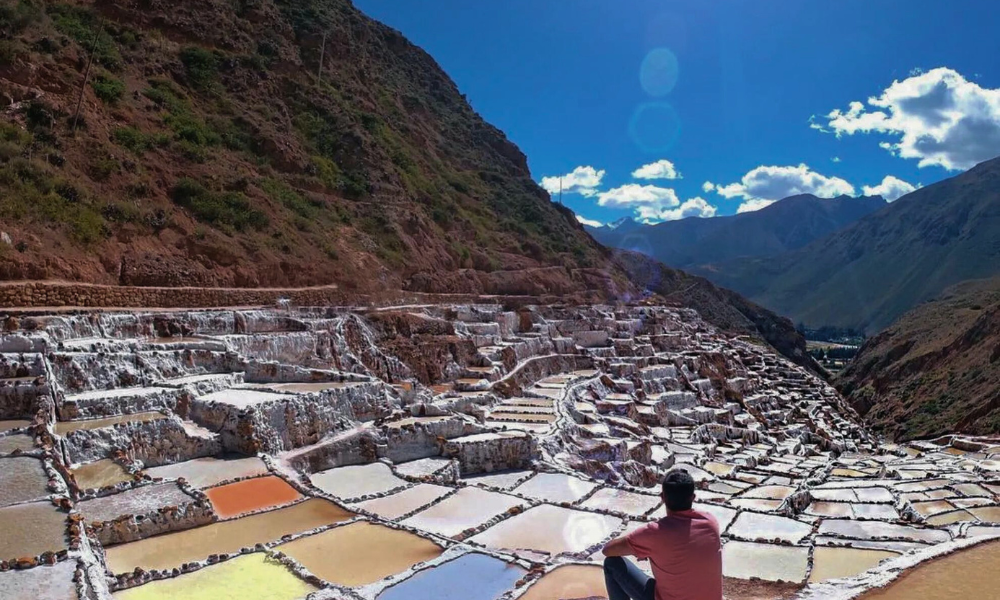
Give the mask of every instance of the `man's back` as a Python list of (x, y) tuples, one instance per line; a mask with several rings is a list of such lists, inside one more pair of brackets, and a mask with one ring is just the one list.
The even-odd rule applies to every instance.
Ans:
[(656, 600), (722, 600), (722, 571), (720, 535), (718, 522), (712, 515), (696, 510), (672, 511), (665, 517), (629, 534), (626, 539), (638, 558), (650, 560), (656, 582)]

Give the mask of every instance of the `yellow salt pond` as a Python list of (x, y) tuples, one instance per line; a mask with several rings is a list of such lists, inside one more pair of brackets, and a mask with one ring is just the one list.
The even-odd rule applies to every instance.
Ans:
[(418, 563), (434, 559), (442, 553), (442, 548), (430, 541), (408, 532), (366, 522), (357, 522), (280, 545), (277, 549), (298, 561), (312, 573), (330, 582), (351, 587), (369, 584), (405, 570)]
[(110, 459), (104, 459), (83, 465), (71, 470), (80, 489), (98, 489), (133, 479), (122, 466)]
[(998, 591), (998, 578), (996, 566), (1000, 563), (1000, 542), (993, 541), (981, 544), (917, 566), (901, 575), (896, 581), (884, 589), (873, 591), (863, 596), (861, 600), (953, 600), (957, 598), (974, 599), (996, 598)]
[(242, 548), (279, 539), (283, 536), (304, 531), (350, 519), (353, 514), (325, 500), (311, 499), (296, 505), (234, 520), (230, 520), (111, 547), (106, 550), (108, 566), (113, 573), (123, 573), (139, 567), (147, 570), (179, 567), (183, 563), (203, 560), (212, 554), (237, 552)]
[(302, 580), (282, 564), (263, 553), (254, 553), (235, 558), (179, 577), (151, 582), (141, 586), (113, 593), (114, 600), (293, 600), (304, 597), (318, 588)]
[(813, 568), (809, 578), (809, 582), (817, 582), (835, 578), (852, 577), (870, 569), (885, 559), (896, 557), (897, 553), (888, 551), (856, 548), (826, 547), (816, 547), (813, 556)]

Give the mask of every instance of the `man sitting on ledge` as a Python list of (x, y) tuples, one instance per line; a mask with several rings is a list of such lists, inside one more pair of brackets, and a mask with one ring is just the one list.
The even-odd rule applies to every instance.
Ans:
[[(609, 600), (722, 600), (722, 568), (719, 524), (712, 515), (692, 509), (695, 492), (694, 480), (684, 469), (673, 469), (666, 474), (662, 484), (662, 497), (668, 513), (664, 518), (611, 541), (603, 549), (605, 578)], [(647, 576), (625, 556), (650, 560), (655, 579)]]

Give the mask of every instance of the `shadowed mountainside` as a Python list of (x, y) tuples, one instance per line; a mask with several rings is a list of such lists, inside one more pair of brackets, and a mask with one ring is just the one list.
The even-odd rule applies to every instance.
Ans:
[(1000, 278), (965, 282), (947, 290), (941, 297), (909, 311), (890, 327), (865, 343), (853, 363), (841, 373), (836, 383), (855, 408), (878, 429), (893, 437), (908, 439), (933, 436), (951, 432), (1000, 433)]
[[(880, 197), (855, 197), (844, 196), (828, 199), (806, 194), (786, 198), (758, 211), (722, 217), (704, 218), (689, 218), (652, 225), (639, 224), (629, 219), (614, 226), (585, 228), (599, 241), (609, 246), (642, 252), (672, 267), (685, 269), (741, 257), (765, 257), (800, 248), (886, 206), (886, 202)], [(712, 280), (713, 270), (706, 266), (699, 273)]]

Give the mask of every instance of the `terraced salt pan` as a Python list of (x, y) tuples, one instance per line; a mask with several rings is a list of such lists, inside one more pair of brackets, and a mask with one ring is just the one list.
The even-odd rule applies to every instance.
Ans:
[(403, 521), (402, 524), (448, 537), (453, 537), (468, 529), (476, 527), (504, 513), (513, 507), (523, 505), (523, 501), (518, 498), (469, 486), (461, 489), (457, 493)]
[(734, 537), (747, 540), (763, 539), (768, 540), (777, 539), (790, 543), (797, 543), (812, 532), (811, 526), (793, 519), (772, 515), (742, 512), (727, 532)]
[(73, 580), (77, 565), (76, 560), (66, 560), (50, 566), (44, 565), (24, 570), (13, 570), (0, 572), (0, 598), (7, 600), (79, 600), (76, 585)]
[(809, 549), (805, 547), (783, 546), (748, 542), (730, 541), (723, 546), (723, 571), (725, 576), (741, 579), (749, 579), (755, 577), (769, 581), (778, 581), (801, 582), (805, 579), (808, 566)]
[(406, 580), (387, 589), (378, 596), (376, 600), (493, 600), (514, 587), (515, 583), (527, 573), (523, 568), (483, 554), (469, 553), (435, 567), (422, 570)]
[(132, 488), (119, 493), (83, 501), (77, 503), (76, 507), (89, 522), (101, 522), (112, 521), (122, 516), (129, 515), (144, 515), (152, 513), (165, 506), (176, 506), (193, 502), (195, 498), (187, 494), (174, 481)]
[(336, 497), (346, 499), (359, 498), (366, 495), (379, 494), (405, 486), (407, 482), (394, 475), (389, 467), (382, 463), (375, 462), (369, 464), (340, 467), (316, 473), (310, 476), (310, 480), (315, 486)]
[(809, 582), (817, 582), (835, 578), (852, 577), (870, 569), (875, 566), (883, 560), (900, 556), (895, 552), (880, 550), (834, 547), (818, 547), (814, 549), (813, 560), (813, 567), (809, 578)]
[(926, 524), (939, 527), (965, 521), (972, 521), (975, 517), (970, 513), (964, 510), (958, 510), (945, 513), (940, 513), (926, 519)]
[(227, 518), (250, 512), (261, 510), (291, 503), (302, 498), (301, 494), (294, 488), (281, 478), (271, 475), (263, 477), (255, 478), (208, 489), (206, 493), (213, 506), (215, 513), (221, 518)]
[(939, 543), (951, 540), (947, 532), (874, 521), (830, 520), (825, 520), (820, 524), (819, 533), (825, 535), (839, 536), (863, 540), (881, 538), (931, 543)]
[(452, 491), (452, 488), (437, 485), (420, 483), (413, 487), (391, 495), (362, 502), (352, 506), (372, 513), (388, 520), (395, 520), (435, 501)]
[(533, 583), (519, 600), (552, 600), (594, 598), (607, 598), (606, 587), (602, 567), (596, 566), (574, 565), (565, 565), (557, 568)]
[(408, 477), (419, 477), (430, 476), (441, 471), (446, 468), (451, 464), (451, 459), (435, 456), (402, 463), (395, 465), (395, 468), (399, 473)]
[(71, 470), (80, 489), (97, 489), (118, 484), (125, 481), (129, 481), (133, 478), (122, 466), (110, 459), (103, 459), (94, 462), (82, 465)]
[(658, 506), (661, 502), (660, 497), (642, 494), (611, 488), (603, 488), (594, 494), (580, 505), (583, 508), (613, 511), (635, 516), (642, 516), (648, 513)]
[(260, 458), (254, 457), (222, 458), (206, 457), (147, 469), (144, 472), (152, 477), (168, 479), (183, 478), (191, 485), (198, 488), (205, 488), (213, 486), (224, 481), (267, 474), (269, 470)]
[(416, 564), (434, 559), (442, 553), (442, 548), (430, 541), (408, 532), (366, 522), (357, 522), (279, 545), (277, 549), (298, 561), (312, 573), (329, 582), (351, 587), (369, 584), (405, 570)]
[(192, 600), (297, 600), (319, 589), (298, 577), (284, 565), (262, 553), (252, 553), (173, 578), (155, 581), (133, 588), (113, 593), (114, 600), (173, 600), (177, 599)]
[(795, 488), (785, 486), (767, 485), (751, 489), (742, 494), (740, 498), (748, 498), (774, 500), (783, 500), (795, 492)]
[(518, 485), (532, 475), (532, 471), (520, 470), (513, 470), (484, 474), (480, 474), (463, 477), (463, 480), (471, 484), (482, 485), (505, 490), (509, 490)]
[(986, 523), (1000, 523), (1000, 506), (990, 506), (986, 507), (972, 508), (968, 510), (979, 520)]
[(940, 600), (997, 598), (998, 588), (997, 566), (1000, 562), (1000, 542), (987, 542), (916, 566), (902, 575), (885, 589), (875, 590), (862, 596), (862, 600)]
[(287, 400), (291, 397), (286, 394), (282, 394), (235, 388), (210, 393), (199, 397), (198, 400), (208, 402), (216, 402), (229, 405), (241, 409), (271, 401), (283, 400)]
[(513, 492), (542, 501), (557, 503), (573, 503), (590, 493), (598, 484), (585, 481), (575, 477), (559, 473), (539, 473), (514, 489)]
[(29, 457), (9, 457), (0, 459), (0, 507), (47, 497), (50, 493), (48, 489), (48, 477), (43, 467), (43, 462), (37, 458)]
[(83, 430), (90, 430), (102, 428), (125, 423), (139, 423), (152, 421), (167, 418), (163, 413), (154, 411), (94, 419), (67, 421), (60, 421), (55, 423), (55, 432), (59, 435), (65, 435), (74, 431)]
[(715, 504), (694, 502), (692, 506), (693, 509), (710, 514), (715, 517), (719, 525), (720, 532), (724, 532), (736, 516), (736, 510)]
[(0, 432), (13, 429), (19, 429), (23, 428), (28, 427), (32, 424), (31, 421), (25, 420), (0, 420)]
[(316, 382), (314, 383), (259, 383), (243, 384), (240, 388), (255, 389), (267, 389), (285, 392), (300, 393), (315, 393), (333, 389), (342, 389), (359, 384), (351, 382)]
[(540, 505), (499, 523), (473, 537), (469, 540), (491, 548), (511, 551), (526, 550), (552, 554), (567, 552), (581, 552), (609, 538), (622, 525), (622, 520), (617, 517), (547, 505)]
[(58, 510), (49, 501), (33, 502), (0, 508), (0, 543), (0, 557), (7, 559), (39, 555), (45, 552), (57, 552), (67, 547), (67, 514)]
[(325, 500), (311, 499), (293, 506), (254, 515), (145, 539), (112, 547), (107, 549), (107, 564), (113, 573), (125, 573), (139, 567), (147, 570), (176, 568), (187, 562), (203, 560), (212, 554), (230, 553), (239, 551), (243, 547), (252, 547), (258, 543), (266, 543), (288, 535), (351, 519), (353, 514)]

